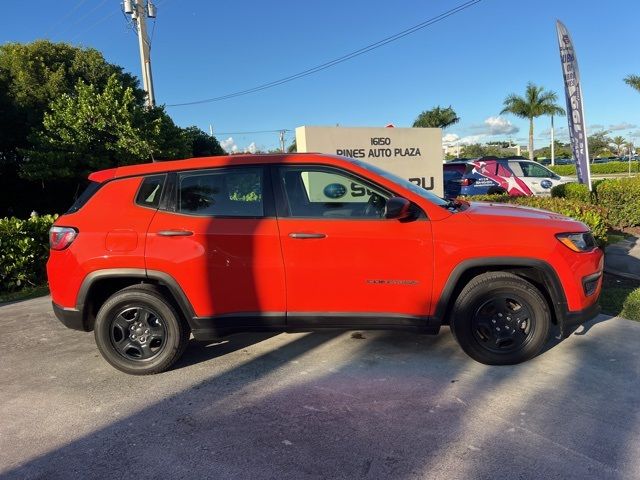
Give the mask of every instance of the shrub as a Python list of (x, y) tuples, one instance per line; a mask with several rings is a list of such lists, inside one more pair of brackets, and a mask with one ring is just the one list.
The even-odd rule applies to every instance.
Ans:
[(594, 203), (593, 193), (589, 191), (587, 185), (576, 183), (566, 183), (553, 187), (551, 190), (551, 197), (564, 198), (581, 201), (587, 203)]
[(597, 203), (607, 211), (607, 220), (609, 224), (616, 228), (622, 229), (628, 227), (640, 225), (640, 177), (627, 177), (629, 178), (609, 179), (597, 183), (595, 187)]
[[(590, 164), (590, 170), (592, 174), (604, 174), (627, 173), (629, 170), (629, 163), (624, 161), (617, 161), (613, 162), (598, 164)], [(558, 175), (567, 176), (577, 175), (575, 165), (557, 165), (548, 167)], [(640, 172), (640, 162), (634, 160), (631, 164), (631, 172), (636, 173)]]
[(633, 320), (640, 321), (640, 287), (630, 293), (623, 303), (623, 307), (620, 315), (621, 317)]
[(512, 197), (508, 195), (480, 195), (467, 197), (466, 200), (475, 201), (487, 201), (513, 204), (546, 210), (573, 218), (586, 224), (591, 230), (598, 244), (602, 246), (606, 244), (607, 240), (607, 232), (609, 226), (606, 221), (606, 213), (604, 209), (598, 206), (592, 204), (570, 199), (535, 196), (520, 197)]
[(29, 285), (33, 286), (43, 284), (46, 280), (45, 265), (49, 254), (48, 239), (48, 230), (58, 216), (45, 215), (47, 216), (35, 216), (25, 220), (14, 218), (0, 218), (0, 291), (15, 291)]

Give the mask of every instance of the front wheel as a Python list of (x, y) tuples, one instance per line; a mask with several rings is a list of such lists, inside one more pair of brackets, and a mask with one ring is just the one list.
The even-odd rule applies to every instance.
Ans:
[(101, 354), (112, 366), (128, 374), (142, 375), (159, 373), (168, 369), (182, 354), (186, 348), (189, 337), (189, 329), (168, 301), (156, 290), (152, 286), (139, 285), (126, 288), (112, 295), (101, 307), (96, 317), (94, 332), (96, 343)]
[(464, 288), (458, 297), (454, 305), (450, 324), (452, 333), (464, 351), (474, 359), (484, 364), (497, 365), (516, 364), (527, 360), (540, 353), (548, 339), (551, 317), (548, 305), (544, 297), (534, 285), (518, 276), (507, 272), (489, 272), (473, 278)]

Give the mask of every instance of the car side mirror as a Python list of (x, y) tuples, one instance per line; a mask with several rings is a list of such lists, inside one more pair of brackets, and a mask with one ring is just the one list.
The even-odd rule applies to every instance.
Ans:
[(392, 197), (387, 200), (386, 205), (385, 218), (390, 219), (405, 220), (409, 219), (413, 216), (413, 212), (411, 210), (411, 203), (407, 199), (400, 197)]

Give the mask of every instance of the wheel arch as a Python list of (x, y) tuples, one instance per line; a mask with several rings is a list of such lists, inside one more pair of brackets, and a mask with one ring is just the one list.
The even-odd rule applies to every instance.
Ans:
[(449, 276), (438, 301), (435, 312), (435, 316), (441, 324), (448, 324), (450, 314), (456, 299), (462, 290), (472, 278), (480, 274), (493, 271), (507, 271), (515, 274), (527, 280), (539, 289), (549, 304), (552, 315), (552, 321), (562, 329), (565, 315), (567, 311), (567, 302), (563, 287), (558, 275), (550, 264), (540, 259), (517, 257), (488, 257), (463, 261), (455, 267)]
[(76, 309), (82, 313), (82, 322), (84, 331), (92, 331), (98, 311), (107, 299), (116, 292), (124, 288), (138, 284), (148, 284), (155, 285), (161, 293), (183, 317), (190, 326), (195, 315), (193, 308), (187, 296), (174, 278), (163, 272), (141, 269), (118, 268), (99, 270), (89, 273), (83, 281), (79, 290), (76, 302)]

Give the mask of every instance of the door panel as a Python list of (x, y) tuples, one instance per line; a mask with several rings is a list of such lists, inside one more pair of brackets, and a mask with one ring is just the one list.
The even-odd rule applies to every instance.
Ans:
[[(431, 225), (427, 220), (402, 223), (392, 220), (334, 220), (281, 218), (280, 223), (281, 237), (287, 280), (287, 301), (289, 314), (306, 312), (351, 313), (384, 313), (422, 316), (429, 314), (432, 279), (432, 263)], [(324, 234), (324, 238), (292, 238), (291, 233)]]
[(277, 219), (263, 215), (271, 209), (267, 204), (273, 198), (262, 191), (265, 183), (261, 167), (244, 167), (180, 173), (178, 179), (174, 202), (168, 202), (170, 211), (159, 210), (150, 225), (147, 238), (146, 269), (166, 272), (176, 279), (191, 302), (198, 317), (250, 313), (284, 313), (286, 309), (284, 274)]
[(349, 173), (338, 170), (328, 172), (322, 167), (291, 167), (279, 167), (274, 174), (276, 185), (280, 233), (287, 283), (287, 300), (288, 324), (292, 325), (292, 318), (312, 315), (344, 317), (346, 312), (354, 315), (344, 323), (353, 323), (353, 318), (392, 315), (426, 316), (430, 311), (433, 257), (430, 222), (424, 219), (404, 223), (383, 218), (384, 205), (391, 194)]

